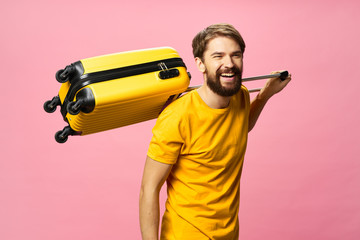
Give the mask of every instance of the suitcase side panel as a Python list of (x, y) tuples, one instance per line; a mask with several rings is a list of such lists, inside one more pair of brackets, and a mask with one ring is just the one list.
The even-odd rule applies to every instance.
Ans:
[(100, 107), (94, 110), (93, 114), (80, 113), (77, 117), (75, 121), (72, 121), (72, 116), (69, 117), (69, 123), (72, 128), (76, 131), (81, 131), (83, 135), (104, 131), (141, 122), (157, 118), (157, 117), (161, 110), (163, 103), (169, 96), (157, 96), (156, 98), (142, 99), (137, 101), (120, 104), (121, 103), (110, 106), (106, 106)]
[(160, 71), (124, 78), (93, 84), (88, 86), (92, 91), (95, 97), (95, 108), (93, 112), (89, 113), (82, 113), (75, 115), (67, 114), (67, 118), (70, 125), (75, 131), (81, 131), (83, 135), (128, 125), (156, 118), (171, 95), (180, 94), (186, 90), (190, 81), (185, 68), (179, 67), (180, 76), (174, 78), (163, 80), (157, 76)]

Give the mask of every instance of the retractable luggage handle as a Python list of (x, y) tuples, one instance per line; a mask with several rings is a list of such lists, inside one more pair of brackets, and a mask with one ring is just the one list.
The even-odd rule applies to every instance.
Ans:
[[(276, 78), (278, 77), (283, 81), (287, 78), (289, 74), (288, 71), (282, 71), (282, 72), (274, 74), (269, 75), (255, 76), (256, 77), (243, 78), (242, 81), (245, 82), (253, 81), (258, 80), (270, 78)], [(203, 85), (196, 85), (194, 86), (188, 87), (188, 89), (184, 92), (188, 92), (190, 91), (198, 88), (202, 86)], [(257, 92), (261, 90), (263, 88), (258, 88), (254, 89), (250, 89), (249, 91), (250, 93), (255, 92)]]

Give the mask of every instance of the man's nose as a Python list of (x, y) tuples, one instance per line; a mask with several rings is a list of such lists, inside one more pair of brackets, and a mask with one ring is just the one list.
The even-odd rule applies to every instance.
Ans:
[(224, 64), (223, 62), (224, 67), (228, 68), (232, 68), (234, 65), (232, 58), (229, 56), (228, 56), (224, 58)]

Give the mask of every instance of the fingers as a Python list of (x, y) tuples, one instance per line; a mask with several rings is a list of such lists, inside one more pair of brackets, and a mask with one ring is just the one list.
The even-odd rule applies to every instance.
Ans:
[[(272, 70), (271, 75), (280, 73), (284, 71), (287, 71), (285, 70), (282, 70), (278, 71), (273, 71)], [(291, 73), (289, 73), (286, 79), (282, 81), (288, 81), (286, 82), (290, 81), (292, 76), (291, 77)]]
[(290, 73), (289, 73), (288, 77), (284, 80), (288, 82), (291, 81), (292, 77)]

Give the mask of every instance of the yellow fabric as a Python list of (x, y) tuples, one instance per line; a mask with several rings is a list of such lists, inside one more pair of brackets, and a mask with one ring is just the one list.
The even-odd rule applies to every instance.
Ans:
[(238, 94), (232, 97), (228, 107), (224, 109), (213, 109), (207, 106), (195, 90), (175, 101), (166, 108), (159, 117), (153, 130), (153, 135), (148, 152), (149, 157), (160, 162), (173, 165), (171, 172), (167, 180), (168, 198), (166, 204), (166, 210), (162, 222), (161, 239), (237, 239), (239, 230), (238, 221), (239, 199), (240, 193), (239, 186), (242, 167), (247, 141), (249, 108), (250, 104), (249, 94), (246, 88), (242, 87)]

